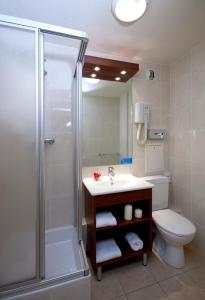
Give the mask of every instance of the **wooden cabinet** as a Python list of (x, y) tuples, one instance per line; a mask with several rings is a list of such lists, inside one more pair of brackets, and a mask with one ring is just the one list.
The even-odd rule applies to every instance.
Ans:
[[(100, 280), (102, 275), (102, 267), (135, 257), (142, 256), (144, 265), (147, 265), (147, 253), (152, 250), (152, 189), (148, 189), (117, 193), (95, 196), (91, 195), (84, 185), (85, 205), (85, 214), (87, 225), (87, 251), (90, 258), (93, 269), (97, 271), (98, 280)], [(108, 239), (113, 237), (122, 252), (122, 256), (120, 257), (99, 263), (96, 262), (96, 242), (99, 240)], [(117, 225), (98, 228), (96, 228), (96, 213), (102, 211), (111, 211), (117, 220)], [(139, 235), (142, 240), (144, 245), (142, 250), (137, 251), (133, 251), (125, 239), (125, 234), (130, 231), (135, 232)], [(124, 205), (130, 203), (133, 207), (133, 212), (135, 208), (139, 208), (143, 210), (143, 216), (140, 220), (134, 217), (131, 221), (124, 220)]]

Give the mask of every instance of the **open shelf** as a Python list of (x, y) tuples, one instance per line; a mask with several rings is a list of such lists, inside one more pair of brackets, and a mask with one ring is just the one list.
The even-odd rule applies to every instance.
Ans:
[(137, 251), (133, 251), (130, 247), (130, 249), (126, 251), (128, 252), (123, 251), (122, 256), (120, 257), (109, 260), (99, 263), (96, 264), (97, 267), (104, 266), (117, 263), (120, 262), (125, 261), (132, 258), (139, 257), (143, 255), (143, 253), (148, 252), (146, 249), (147, 248), (142, 248), (144, 249)]
[(125, 239), (123, 235), (121, 235), (114, 238), (122, 253), (122, 256), (117, 258), (112, 259), (99, 263), (95, 264), (98, 266), (96, 267), (105, 266), (110, 264), (114, 264), (118, 262), (119, 262), (133, 258), (138, 257), (143, 255), (143, 253), (146, 253), (150, 251), (149, 242), (148, 240), (143, 241), (144, 244), (143, 249), (137, 251), (133, 251), (126, 240)]
[(117, 219), (117, 225), (109, 226), (102, 227), (96, 228), (96, 232), (99, 232), (112, 229), (123, 227), (134, 224), (137, 224), (149, 221), (152, 221), (152, 217), (146, 215), (141, 218), (133, 218), (132, 220), (128, 221), (124, 220), (124, 218), (121, 218)]

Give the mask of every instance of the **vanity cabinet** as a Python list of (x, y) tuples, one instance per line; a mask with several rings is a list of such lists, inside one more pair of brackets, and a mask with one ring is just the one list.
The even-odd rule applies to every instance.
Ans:
[[(123, 261), (127, 261), (128, 259), (141, 256), (143, 259), (143, 264), (147, 265), (147, 255), (152, 249), (152, 188), (139, 190), (93, 196), (92, 196), (84, 184), (85, 208), (85, 214), (87, 225), (87, 251), (90, 258), (93, 269), (97, 271), (98, 280), (101, 280), (102, 272), (102, 267)], [(96, 262), (96, 241), (101, 240), (108, 239), (113, 238), (119, 247), (122, 253), (122, 256), (99, 263)], [(96, 212), (111, 211), (117, 220), (117, 225), (98, 228), (96, 228)], [(143, 249), (138, 251), (133, 251), (125, 239), (125, 234), (128, 232), (136, 232), (143, 241)], [(134, 212), (135, 207), (143, 210), (143, 214), (142, 218), (138, 219), (133, 216), (132, 220), (128, 221), (124, 220), (124, 206), (127, 204), (132, 204)]]

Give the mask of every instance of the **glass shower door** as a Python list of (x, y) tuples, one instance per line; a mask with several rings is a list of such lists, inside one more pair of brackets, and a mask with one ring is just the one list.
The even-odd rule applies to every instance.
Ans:
[(38, 241), (39, 227), (39, 195), (38, 152), (38, 119), (36, 86), (36, 75), (37, 71), (36, 64), (36, 31), (25, 27), (0, 25), (0, 136), (0, 288), (6, 286), (16, 284), (22, 282), (28, 282), (35, 281), (39, 276), (39, 246)]
[(45, 235), (46, 239), (45, 248), (45, 278), (48, 279), (71, 275), (85, 271), (80, 252), (81, 251), (78, 236), (78, 214), (79, 214), (76, 176), (77, 178), (76, 166), (79, 159), (77, 154), (76, 143), (76, 134), (77, 114), (76, 107), (78, 100), (76, 93), (76, 68), (81, 44), (80, 40), (48, 34), (44, 34), (44, 91), (45, 113), (45, 218)]

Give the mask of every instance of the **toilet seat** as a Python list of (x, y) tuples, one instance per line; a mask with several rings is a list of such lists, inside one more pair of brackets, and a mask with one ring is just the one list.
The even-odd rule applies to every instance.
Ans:
[(181, 215), (180, 215), (172, 210), (168, 209), (164, 209), (162, 210), (158, 210), (153, 212), (152, 215), (153, 219), (157, 226), (161, 227), (162, 229), (163, 230), (173, 235), (179, 236), (179, 237), (191, 235), (195, 234), (196, 230), (195, 226), (187, 219)]

